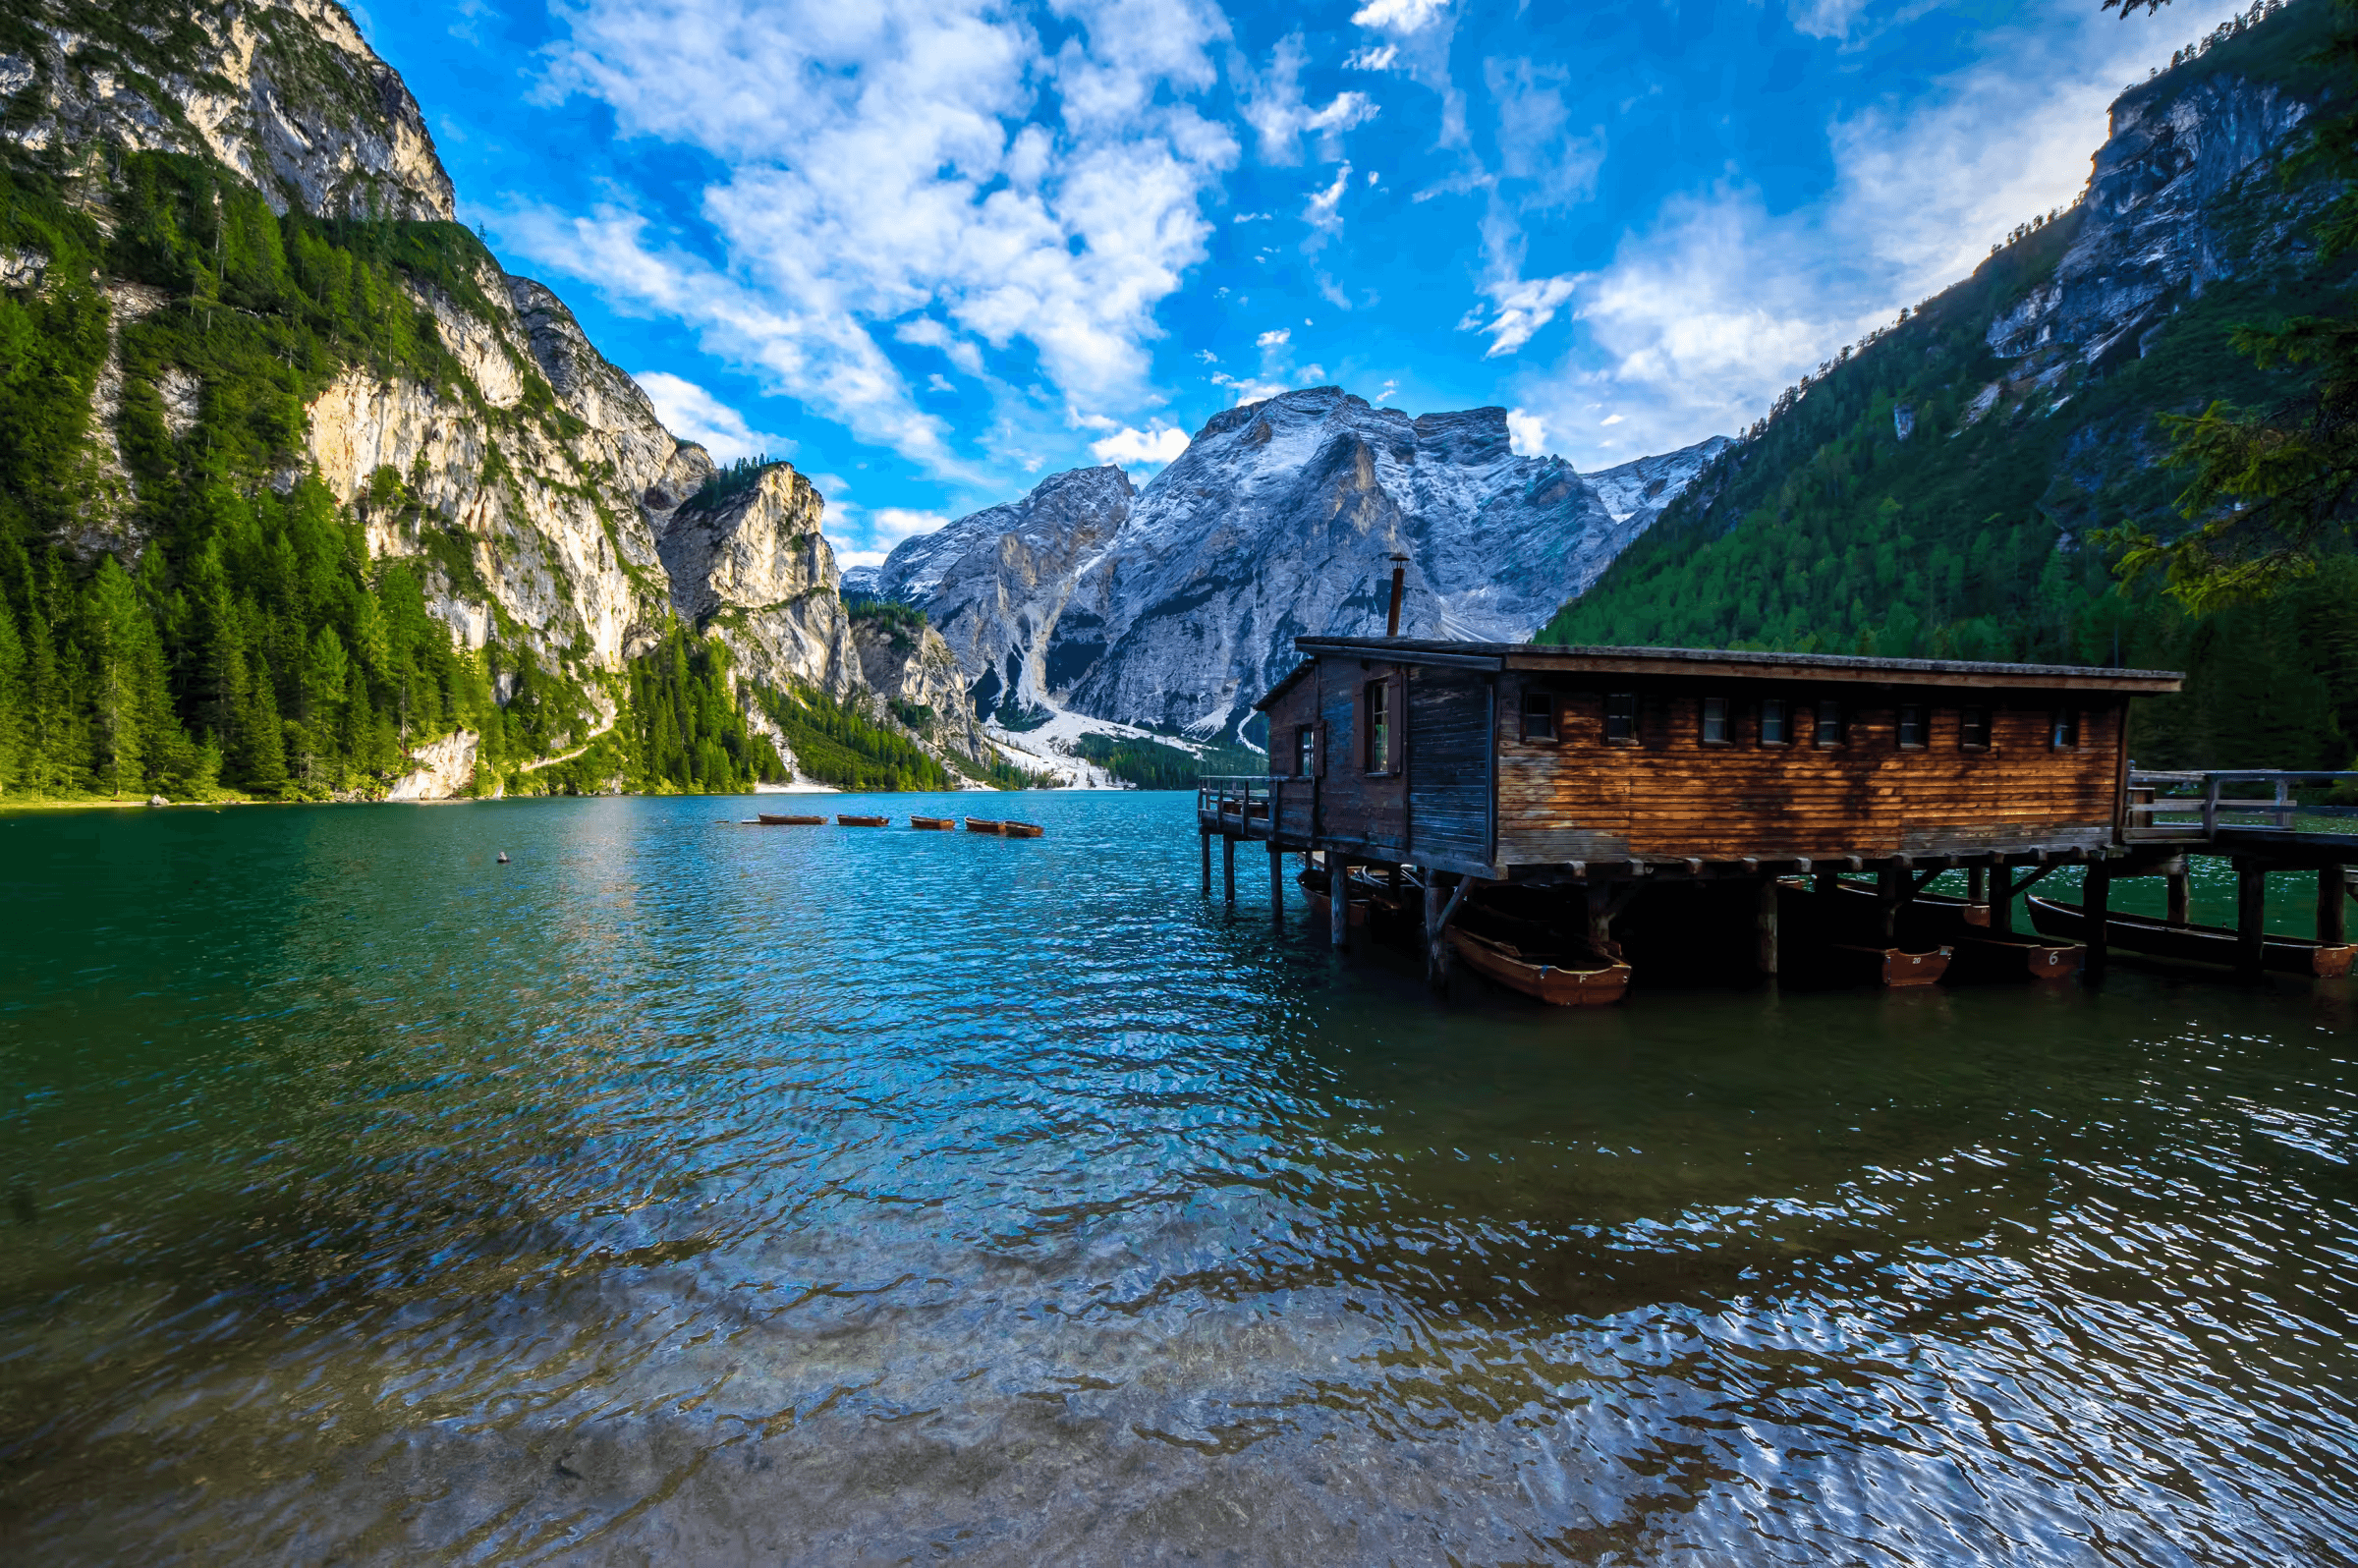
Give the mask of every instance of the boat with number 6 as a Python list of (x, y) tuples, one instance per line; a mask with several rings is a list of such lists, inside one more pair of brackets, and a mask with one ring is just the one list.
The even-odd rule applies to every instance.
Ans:
[[(2108, 912), (2105, 924), (2106, 942), (2111, 949), (2164, 959), (2235, 967), (2240, 939), (2232, 928), (2195, 924), (2175, 925), (2157, 918)], [(2263, 937), (2262, 967), (2266, 972), (2331, 980), (2350, 975), (2358, 949), (2348, 944), (2328, 946), (2310, 939), (2272, 934)], [(2025, 899), (2034, 925), (2046, 935), (2083, 941), (2088, 922), (2083, 906), (2031, 895)]]

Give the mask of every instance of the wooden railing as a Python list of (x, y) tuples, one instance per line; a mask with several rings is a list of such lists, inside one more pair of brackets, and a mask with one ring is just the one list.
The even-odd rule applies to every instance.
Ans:
[[(2358, 772), (2267, 770), (2158, 771), (2136, 770), (2129, 774), (2124, 833), (2129, 840), (2191, 839), (2215, 840), (2221, 826), (2242, 828), (2263, 827), (2289, 832), (2302, 806), (2291, 798), (2294, 786), (2358, 782)], [(2231, 797), (2224, 792), (2230, 787), (2257, 786), (2271, 791), (2265, 798)], [(2222, 814), (2264, 816), (2266, 821), (2222, 821)]]
[(1207, 775), (1199, 778), (1199, 812), (1203, 814), (1236, 818), (1240, 820), (1268, 820), (1284, 778), (1265, 775)]

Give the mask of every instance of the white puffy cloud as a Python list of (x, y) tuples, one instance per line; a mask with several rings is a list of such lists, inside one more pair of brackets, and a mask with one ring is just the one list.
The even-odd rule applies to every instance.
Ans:
[(1153, 420), (1145, 430), (1126, 427), (1103, 439), (1091, 443), (1091, 449), (1100, 462), (1132, 467), (1162, 466), (1174, 461), (1187, 449), (1190, 439), (1186, 431)]
[(1543, 420), (1518, 408), (1509, 410), (1506, 419), (1510, 439), (1510, 448), (1515, 454), (1523, 456), (1546, 456), (1544, 424)]
[(1447, 9), (1449, 0), (1372, 0), (1369, 4), (1352, 14), (1351, 21), (1358, 26), (1406, 33), (1419, 31), (1431, 24)]
[(554, 10), (564, 32), (548, 51), (546, 95), (588, 94), (612, 106), (620, 133), (693, 147), (722, 165), (700, 205), (708, 234), (673, 241), (627, 207), (586, 213), (519, 212), (501, 236), (540, 264), (593, 282), (617, 308), (676, 314), (702, 329), (704, 349), (941, 475), (966, 471), (943, 426), (916, 409), (914, 390), (883, 341), (937, 349), (970, 375), (1019, 344), (1030, 352), (1009, 379), (1043, 377), (1060, 392), (1097, 404), (1145, 394), (1154, 309), (1206, 251), (1205, 201), (1236, 155), (1235, 139), (1192, 104), (1217, 78), (1209, 50), (1227, 31), (1210, 0), (1062, 0), (1040, 21), (990, 0), (887, 0), (852, 7), (821, 0), (581, 0)]
[(702, 445), (717, 461), (725, 463), (762, 455), (781, 459), (793, 453), (795, 443), (783, 436), (753, 429), (743, 416), (699, 385), (666, 371), (640, 371), (632, 376), (652, 402), (659, 420), (674, 435)]
[(1286, 345), (1290, 340), (1290, 328), (1278, 328), (1263, 332), (1256, 339), (1257, 346), (1264, 350)]
[(1381, 72), (1390, 71), (1399, 58), (1399, 48), (1395, 43), (1377, 46), (1367, 46), (1353, 52), (1344, 60), (1344, 68), (1349, 69)]

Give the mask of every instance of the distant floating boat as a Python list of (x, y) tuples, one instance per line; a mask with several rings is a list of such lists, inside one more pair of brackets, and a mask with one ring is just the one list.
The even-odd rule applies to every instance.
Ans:
[(968, 832), (981, 833), (1004, 836), (1008, 824), (1002, 820), (984, 819), (969, 816), (964, 819)]
[[(2150, 917), (2108, 912), (2105, 926), (2106, 942), (2113, 949), (2162, 958), (2233, 967), (2238, 961), (2239, 934), (2231, 928), (2195, 924), (2177, 925)], [(2332, 980), (2350, 974), (2357, 949), (2349, 945), (2324, 946), (2313, 940), (2270, 933), (2264, 936), (2261, 967), (2268, 972)], [(2083, 906), (2029, 895), (2025, 900), (2035, 927), (2050, 936), (2084, 940), (2088, 921)]]
[(1003, 823), (1003, 833), (1005, 837), (1031, 839), (1042, 837), (1044, 833), (1044, 826), (1038, 824), (1009, 820)]
[(883, 827), (889, 825), (891, 818), (887, 815), (862, 815), (840, 814), (835, 818), (839, 825), (850, 827)]
[(958, 824), (956, 818), (938, 818), (926, 816), (912, 815), (910, 822), (911, 828), (923, 830), (955, 830)]
[(762, 825), (822, 825), (825, 821), (824, 815), (810, 815), (758, 813), (758, 821)]

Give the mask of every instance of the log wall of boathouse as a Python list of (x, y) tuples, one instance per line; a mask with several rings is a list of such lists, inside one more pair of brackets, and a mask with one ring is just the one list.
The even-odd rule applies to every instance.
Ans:
[[(2123, 700), (1964, 688), (1881, 689), (1853, 684), (1762, 684), (1623, 678), (1611, 688), (1638, 697), (1635, 734), (1624, 742), (1607, 740), (1605, 685), (1532, 671), (1505, 674), (1497, 726), (1499, 865), (1674, 857), (1891, 856), (1985, 850), (2098, 848), (2114, 837), (2125, 707)], [(1826, 746), (1791, 728), (1815, 715), (1823, 703), (1839, 711), (1843, 738)], [(1528, 697), (1551, 706), (1555, 739), (1525, 738)], [(1703, 702), (1710, 697), (1724, 702), (1725, 740), (1704, 740)], [(1763, 703), (1783, 702), (1788, 738), (1763, 740)], [(1922, 744), (1901, 746), (1898, 722), (1903, 701), (1922, 715)], [(1962, 729), (1968, 708), (1988, 715), (1988, 743), (1968, 745)], [(2054, 744), (2057, 709), (2070, 711), (2076, 739)]]

